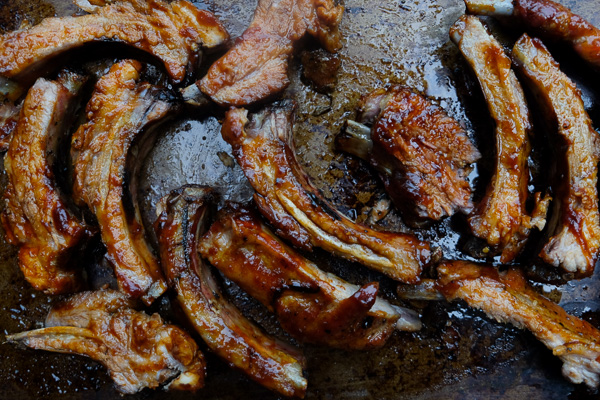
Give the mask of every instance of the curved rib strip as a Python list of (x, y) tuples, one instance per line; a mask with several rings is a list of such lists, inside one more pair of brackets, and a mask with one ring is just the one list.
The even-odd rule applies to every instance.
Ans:
[(527, 197), (528, 174), (527, 161), (530, 150), (528, 135), (530, 127), (527, 105), (522, 89), (511, 67), (511, 62), (500, 45), (486, 30), (480, 21), (474, 16), (462, 16), (451, 29), (450, 35), (476, 74), (486, 99), (491, 114), (496, 124), (496, 162), (493, 176), (484, 198), (469, 217), (469, 223), (474, 235), (485, 240), (501, 254), (501, 262), (509, 262), (516, 257), (524, 245), (532, 227), (544, 228), (548, 199), (541, 200), (536, 195), (536, 205), (532, 216), (528, 216), (525, 208)]
[(222, 294), (208, 266), (200, 258), (197, 251), (199, 236), (205, 229), (206, 220), (212, 195), (212, 189), (196, 186), (186, 186), (173, 192), (162, 200), (158, 207), (159, 217), (156, 223), (156, 230), (160, 245), (163, 267), (170, 285), (176, 290), (178, 301), (194, 327), (212, 351), (262, 385), (286, 396), (303, 397), (308, 383), (302, 374), (304, 360), (302, 355), (295, 349), (268, 336), (257, 326), (243, 316)]
[(563, 73), (541, 41), (523, 35), (513, 48), (513, 58), (543, 107), (546, 114), (557, 127), (558, 133), (564, 140), (565, 146), (558, 146), (566, 149), (566, 172), (557, 190), (558, 196), (556, 222), (550, 229), (551, 238), (545, 246), (540, 255), (548, 263), (566, 270), (584, 275), (592, 275), (600, 248), (600, 217), (598, 207), (597, 178), (600, 150), (598, 133), (592, 128), (592, 122), (587, 114), (579, 91), (573, 82)]
[(409, 234), (376, 231), (363, 225), (356, 224), (333, 208), (310, 183), (308, 178), (301, 169), (293, 153), (292, 134), (293, 103), (284, 102), (253, 115), (249, 121), (245, 109), (231, 109), (227, 114), (222, 130), (223, 138), (232, 146), (234, 154), (256, 192), (254, 198), (260, 210), (275, 227), (277, 234), (292, 241), (295, 245), (309, 250), (313, 246), (317, 246), (347, 259), (358, 262), (398, 280), (409, 283), (418, 282), (423, 265), (428, 263), (430, 255), (429, 244)]
[(78, 204), (87, 205), (97, 218), (103, 241), (107, 248), (107, 257), (113, 266), (120, 289), (134, 298), (140, 297), (148, 306), (167, 289), (158, 261), (147, 242), (138, 207), (135, 203), (132, 217), (127, 211), (125, 204), (125, 168), (129, 149), (134, 139), (143, 132), (144, 128), (166, 116), (173, 108), (165, 99), (165, 90), (147, 83), (138, 83), (141, 64), (136, 61), (126, 60), (112, 66), (108, 74), (99, 79), (92, 97), (86, 108), (88, 122), (82, 125), (72, 137), (72, 158), (74, 163), (75, 177), (73, 195)]
[(94, 14), (72, 17), (48, 18), (32, 28), (6, 33), (0, 37), (0, 75), (18, 78), (41, 63), (54, 56), (87, 43), (110, 40), (122, 42), (148, 52), (161, 60), (174, 82), (178, 83), (185, 78), (188, 66), (195, 67), (199, 59), (199, 45), (213, 47), (220, 44), (228, 38), (228, 34), (213, 15), (207, 11), (199, 10), (189, 2), (180, 0), (169, 4), (159, 0), (132, 0), (130, 1), (117, 1), (103, 7), (87, 8)]
[(78, 81), (76, 85), (68, 89), (61, 83), (39, 79), (29, 91), (22, 107), (21, 114), (4, 160), (8, 181), (3, 198), (5, 205), (1, 218), (8, 242), (19, 246), (19, 265), (29, 283), (35, 288), (50, 294), (74, 292), (82, 286), (82, 268), (73, 268), (69, 261), (74, 248), (91, 235), (85, 224), (70, 211), (56, 184), (54, 172), (55, 157), (61, 136), (65, 136), (73, 112), (76, 108), (78, 99), (76, 94), (82, 82)]

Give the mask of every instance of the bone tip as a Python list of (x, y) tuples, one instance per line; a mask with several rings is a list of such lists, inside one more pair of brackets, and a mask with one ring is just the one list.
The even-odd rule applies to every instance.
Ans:
[(450, 29), (449, 34), (450, 38), (455, 44), (459, 45), (463, 37), (464, 33), (466, 29), (466, 25), (467, 19), (472, 16), (463, 15), (454, 23)]
[(22, 342), (29, 338), (29, 332), (25, 331), (27, 332), (23, 332), (12, 334), (6, 335), (4, 343), (15, 343)]
[(422, 323), (419, 315), (416, 311), (401, 307), (396, 306), (394, 307), (400, 316), (400, 317), (396, 323), (396, 329), (401, 331), (414, 332), (421, 330), (422, 326)]
[(471, 14), (491, 16), (509, 16), (513, 14), (514, 9), (513, 0), (465, 0), (465, 4), (467, 9), (467, 12)]
[(185, 103), (197, 107), (204, 107), (210, 104), (211, 100), (205, 94), (201, 92), (197, 84), (193, 84), (185, 88), (181, 89), (181, 94)]

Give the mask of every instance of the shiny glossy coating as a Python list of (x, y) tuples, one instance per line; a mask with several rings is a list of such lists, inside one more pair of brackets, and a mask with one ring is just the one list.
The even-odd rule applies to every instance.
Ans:
[[(338, 53), (340, 61), (334, 89), (327, 94), (316, 91), (303, 73), (302, 54), (312, 55), (320, 46), (309, 38), (299, 43), (290, 63), (290, 85), (281, 95), (298, 101), (294, 135), (298, 161), (325, 198), (350, 217), (364, 222), (385, 194), (377, 175), (365, 162), (334, 150), (334, 138), (348, 118), (356, 119), (355, 109), (362, 95), (389, 84), (405, 84), (435, 101), (466, 128), (484, 155), (469, 179), (477, 188), (474, 200), (478, 201), (489, 178), (493, 154), (487, 138), (493, 137), (493, 128), (481, 91), (454, 44), (448, 38), (448, 29), (465, 11), (463, 0), (346, 0), (341, 26), (342, 47)], [(530, 334), (498, 323), (458, 302), (447, 304), (439, 302), (402, 304), (395, 297), (396, 284), (369, 270), (319, 251), (304, 255), (321, 268), (359, 285), (375, 280), (380, 281), (380, 294), (394, 304), (408, 305), (423, 314), (423, 330), (415, 333), (395, 332), (383, 348), (367, 352), (350, 352), (309, 345), (301, 346), (307, 360), (307, 399), (422, 399), (477, 400), (488, 398), (540, 400), (591, 399), (598, 397), (581, 385), (572, 385), (561, 376), (561, 363)], [(155, 220), (155, 205), (160, 198), (185, 183), (210, 184), (226, 198), (244, 202), (253, 196), (241, 169), (231, 162), (231, 147), (220, 138), (221, 110), (190, 110), (166, 126), (148, 160), (142, 165), (143, 181), (140, 192), (143, 213), (149, 215), (147, 227)], [(0, 398), (65, 400), (121, 399), (103, 367), (84, 358), (18, 349), (8, 344), (0, 344)], [(3, 277), (0, 287), (0, 328), (10, 334), (40, 326), (50, 306), (60, 300), (34, 291), (23, 279), (16, 263), (15, 249), (0, 240), (0, 270)], [(231, 368), (209, 351), (205, 351), (208, 372), (205, 386), (194, 398), (227, 400), (280, 398)], [(568, 311), (597, 325), (600, 293), (597, 274), (590, 278), (556, 286), (550, 284), (534, 286), (562, 304)], [(68, 0), (12, 0), (0, 3), (0, 29), (14, 30), (25, 20), (38, 24), (43, 17), (81, 12)], [(584, 104), (595, 125), (600, 121), (599, 87), (577, 55), (552, 46), (551, 51), (571, 79), (581, 88)], [(461, 218), (451, 218), (415, 233), (441, 247), (447, 257), (468, 258), (463, 248), (470, 235)], [(251, 21), (257, 1), (199, 0), (194, 5), (214, 12), (234, 38), (240, 36)], [(282, 339), (289, 340), (271, 314), (227, 280), (222, 291), (248, 316)], [(578, 14), (600, 27), (599, 1), (560, 0)], [(158, 390), (143, 392), (128, 399), (189, 400), (192, 396)], [(523, 31), (500, 28), (491, 19), (487, 21), (508, 50)], [(380, 229), (408, 231), (393, 206), (385, 219), (376, 225)], [(163, 299), (154, 306), (171, 322), (180, 324), (183, 319)], [(531, 168), (533, 176), (545, 175), (550, 166), (536, 159)], [(520, 264), (540, 265), (530, 259), (535, 253), (525, 249)], [(206, 66), (224, 53), (205, 56)], [(208, 348), (196, 337), (203, 351)], [(533, 144), (534, 157), (539, 145)], [(536, 190), (548, 187), (541, 183)]]

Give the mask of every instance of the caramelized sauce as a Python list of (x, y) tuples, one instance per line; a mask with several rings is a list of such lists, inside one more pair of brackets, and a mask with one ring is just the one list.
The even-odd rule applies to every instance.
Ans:
[[(283, 96), (298, 100), (295, 137), (298, 157), (308, 175), (325, 196), (350, 216), (364, 219), (377, 200), (385, 196), (381, 183), (365, 164), (333, 150), (333, 139), (346, 119), (354, 116), (354, 108), (362, 95), (390, 83), (404, 84), (433, 97), (446, 111), (475, 133), (475, 138), (485, 156), (490, 128), (489, 113), (455, 46), (448, 42), (448, 28), (465, 11), (461, 0), (394, 0), (390, 2), (367, 0), (346, 0), (342, 25), (343, 47), (339, 55), (341, 64), (333, 92), (321, 94), (302, 80), (302, 68), (295, 59), (290, 72), (291, 86)], [(566, 382), (560, 372), (560, 362), (528, 334), (495, 322), (459, 303), (413, 304), (421, 312), (425, 329), (416, 333), (396, 333), (384, 348), (368, 352), (346, 352), (311, 346), (305, 346), (309, 384), (306, 399), (386, 398), (427, 399), (576, 399), (595, 398), (595, 394)], [(217, 156), (218, 151), (231, 152), (220, 136), (221, 110), (213, 109), (205, 111), (191, 111), (165, 128), (144, 168), (144, 181), (140, 193), (147, 228), (154, 221), (156, 200), (184, 183), (214, 184), (226, 199), (248, 200), (253, 196), (239, 167), (226, 167)], [(0, 344), (0, 398), (18, 399), (120, 399), (104, 369), (97, 364), (81, 357), (18, 349), (11, 345)], [(35, 292), (22, 278), (16, 262), (15, 251), (0, 234), (0, 328), (5, 334), (41, 327), (49, 307), (60, 299)], [(204, 399), (279, 398), (230, 368), (211, 353), (207, 353), (207, 386), (195, 395)], [(48, 15), (69, 15), (76, 11), (69, 0), (11, 0), (0, 4), (0, 31), (14, 30), (25, 20), (36, 23)], [(463, 250), (468, 237), (463, 216), (457, 216), (416, 232), (419, 236), (443, 248), (445, 257), (469, 259)], [(243, 32), (250, 20), (257, 1), (198, 0), (195, 5), (216, 13), (234, 38)], [(394, 301), (395, 284), (357, 265), (335, 259), (318, 250), (305, 256), (349, 281), (360, 284), (380, 279), (380, 291)], [(562, 286), (563, 302), (568, 302), (576, 314), (583, 312), (598, 327), (594, 314), (599, 308), (599, 273), (593, 277)], [(225, 280), (224, 289), (238, 307), (271, 332), (287, 339), (271, 315), (234, 285)], [(600, 27), (599, 1), (564, 1), (575, 11)], [(597, 84), (590, 73), (582, 78), (588, 106), (597, 110), (591, 115), (596, 125), (600, 124)], [(188, 399), (190, 395), (158, 390), (145, 392), (127, 399)], [(379, 225), (398, 232), (407, 229), (394, 209)], [(560, 65), (581, 72), (581, 61), (570, 53), (563, 54)], [(484, 167), (484, 177), (474, 173), (473, 179), (487, 183)], [(330, 104), (330, 110), (321, 115), (322, 104)], [(171, 321), (178, 321), (177, 314), (169, 313)], [(199, 346), (205, 351), (206, 346), (198, 339)], [(312, 46), (309, 39), (301, 46)]]

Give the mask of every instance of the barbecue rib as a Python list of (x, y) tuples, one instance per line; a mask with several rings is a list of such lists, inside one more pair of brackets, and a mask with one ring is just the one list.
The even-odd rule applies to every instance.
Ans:
[(536, 194), (535, 207), (531, 216), (527, 215), (525, 205), (527, 198), (528, 173), (527, 162), (530, 149), (528, 134), (530, 127), (527, 107), (522, 89), (511, 69), (511, 62), (498, 42), (488, 34), (481, 22), (476, 17), (464, 15), (451, 28), (450, 35), (476, 74), (496, 125), (496, 163), (492, 180), (488, 187), (484, 198), (469, 217), (469, 223), (474, 235), (485, 240), (501, 254), (501, 262), (509, 262), (517, 256), (524, 244), (532, 228), (543, 229), (549, 198), (542, 199)]
[(551, 238), (542, 251), (540, 255), (545, 261), (557, 267), (560, 266), (566, 270), (584, 275), (592, 275), (600, 247), (600, 217), (598, 207), (597, 178), (600, 158), (600, 146), (598, 134), (592, 127), (591, 121), (585, 110), (580, 93), (575, 85), (565, 74), (560, 71), (559, 66), (539, 39), (532, 39), (525, 34), (518, 40), (513, 49), (513, 59), (539, 100), (545, 112), (556, 125), (565, 145), (560, 147), (566, 149), (565, 162), (566, 177), (560, 181), (557, 191), (560, 197), (556, 204), (556, 212), (550, 227)]
[[(128, 44), (148, 52), (161, 60), (174, 82), (179, 84), (186, 76), (186, 68), (195, 67), (199, 59), (199, 46), (213, 47), (219, 45), (228, 38), (227, 33), (214, 16), (207, 11), (199, 10), (192, 4), (184, 0), (167, 3), (161, 0), (127, 0), (118, 1), (103, 7), (86, 6), (82, 0), (82, 7), (94, 13), (88, 15), (73, 17), (47, 18), (38, 25), (27, 29), (10, 32), (0, 37), (0, 76), (21, 78), (52, 57), (86, 43), (111, 40)], [(103, 5), (104, 1), (94, 2)]]
[(164, 117), (173, 107), (165, 100), (168, 95), (165, 90), (147, 83), (137, 83), (142, 65), (136, 61), (126, 60), (112, 66), (108, 74), (100, 79), (87, 106), (87, 123), (83, 124), (73, 136), (71, 147), (75, 178), (73, 191), (76, 202), (80, 205), (86, 204), (95, 215), (98, 221), (103, 241), (107, 248), (107, 257), (113, 266), (120, 289), (134, 298), (140, 297), (148, 306), (167, 289), (158, 261), (147, 243), (137, 203), (133, 201), (134, 215), (130, 216), (126, 210), (124, 195), (127, 191), (125, 184), (125, 166), (129, 149), (134, 139), (150, 124)]
[(20, 343), (34, 349), (87, 356), (101, 363), (107, 368), (119, 391), (125, 394), (133, 394), (145, 388), (153, 388), (170, 381), (166, 388), (181, 390), (196, 390), (204, 386), (205, 362), (202, 354), (193, 340), (186, 332), (175, 326), (166, 324), (158, 314), (149, 315), (134, 310), (130, 301), (124, 294), (111, 290), (80, 293), (52, 309), (46, 318), (46, 328), (6, 336), (9, 342)]
[(261, 212), (276, 228), (276, 234), (286, 238), (296, 245), (307, 250), (317, 246), (350, 260), (360, 262), (395, 279), (409, 283), (417, 282), (424, 264), (428, 263), (430, 255), (429, 244), (421, 241), (409, 234), (376, 231), (365, 226), (356, 224), (334, 209), (311, 184), (308, 177), (304, 174), (294, 154), (292, 132), (292, 122), (294, 106), (292, 102), (284, 102), (277, 105), (269, 107), (247, 119), (248, 112), (243, 109), (232, 109), (227, 112), (222, 131), (223, 138), (232, 146), (234, 155), (256, 192), (254, 198)]
[(517, 21), (523, 24), (535, 34), (553, 41), (562, 41), (570, 44), (577, 53), (585, 60), (596, 67), (600, 67), (600, 30), (562, 5), (549, 0), (465, 0), (468, 12), (475, 14), (489, 15), (502, 18), (506, 16), (512, 25)]
[[(336, 138), (336, 145), (343, 150), (360, 157), (366, 155), (366, 159), (379, 172), (388, 193), (407, 220), (417, 225), (427, 219), (438, 220), (457, 211), (468, 213), (472, 210), (472, 190), (466, 179), (469, 172), (468, 165), (480, 159), (480, 154), (471, 142), (463, 128), (439, 107), (420, 95), (403, 86), (393, 86), (388, 89), (379, 89), (362, 98), (359, 107), (359, 123), (348, 121), (344, 132)], [(372, 129), (362, 124), (373, 124)]]
[(90, 232), (82, 221), (71, 212), (55, 181), (56, 157), (61, 137), (67, 138), (66, 131), (77, 105), (77, 93), (83, 83), (83, 78), (65, 73), (60, 81), (50, 81), (40, 78), (30, 90), (23, 104), (20, 117), (4, 161), (8, 182), (3, 198), (5, 208), (0, 217), (8, 242), (19, 247), (19, 265), (29, 283), (35, 288), (53, 294), (73, 292), (81, 287), (82, 268), (73, 268), (69, 261), (74, 249), (90, 236)]
[(360, 288), (342, 280), (334, 275), (321, 271), (317, 266), (294, 251), (273, 235), (252, 211), (237, 204), (229, 204), (227, 208), (221, 211), (218, 219), (201, 239), (198, 248), (202, 256), (230, 279), (276, 314), (283, 328), (296, 338), (301, 341), (348, 349), (368, 349), (383, 346), (396, 327), (406, 330), (420, 330), (420, 323), (411, 312), (393, 308), (388, 302), (377, 298), (378, 283), (370, 283)]
[(333, 0), (260, 0), (250, 25), (233, 47), (223, 57), (213, 64), (204, 78), (196, 83), (199, 89), (220, 105), (243, 106), (263, 99), (285, 88), (289, 83), (287, 75), (288, 60), (293, 50), (293, 43), (308, 33), (317, 38), (328, 51), (337, 51), (341, 46), (338, 27), (343, 11), (343, 6), (335, 6)]
[(600, 382), (600, 332), (587, 322), (568, 314), (560, 307), (536, 292), (529, 286), (521, 272), (514, 268), (500, 274), (494, 267), (484, 267), (468, 262), (454, 261), (442, 263), (438, 268), (438, 288), (448, 300), (463, 299), (469, 306), (483, 310), (486, 314), (500, 322), (509, 322), (517, 327), (530, 330), (538, 340), (542, 341), (563, 363), (562, 371), (564, 376), (574, 383), (585, 383), (591, 387), (597, 387)]
[(244, 317), (222, 294), (208, 266), (201, 259), (197, 251), (199, 237), (204, 231), (212, 197), (212, 189), (196, 186), (184, 186), (162, 199), (157, 208), (159, 215), (155, 225), (159, 242), (163, 267), (170, 286), (175, 288), (178, 301), (192, 324), (211, 350), (235, 367), (246, 373), (249, 377), (266, 387), (286, 396), (303, 397), (306, 390), (307, 383), (302, 374), (304, 360), (302, 355), (295, 349), (268, 336), (257, 326)]

